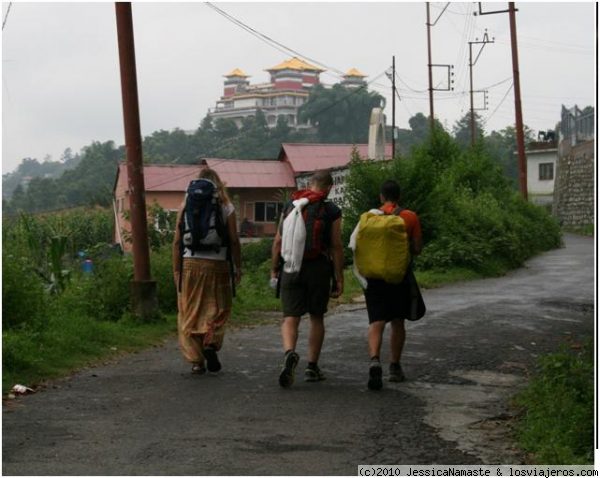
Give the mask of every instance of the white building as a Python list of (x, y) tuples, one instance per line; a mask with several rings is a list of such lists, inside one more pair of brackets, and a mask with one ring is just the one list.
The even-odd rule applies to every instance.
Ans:
[(528, 197), (531, 202), (540, 205), (546, 205), (551, 206), (553, 199), (558, 151), (556, 141), (531, 142), (526, 152), (527, 162), (527, 181)]

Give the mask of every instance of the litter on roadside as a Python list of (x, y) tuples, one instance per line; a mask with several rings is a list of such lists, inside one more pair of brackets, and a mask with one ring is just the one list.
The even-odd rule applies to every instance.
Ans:
[(34, 390), (30, 388), (20, 384), (17, 384), (12, 387), (11, 392), (15, 394), (20, 394), (35, 393), (35, 391)]

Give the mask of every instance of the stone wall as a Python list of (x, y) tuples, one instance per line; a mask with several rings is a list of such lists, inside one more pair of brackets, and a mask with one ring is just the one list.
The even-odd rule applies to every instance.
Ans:
[(595, 141), (588, 141), (571, 146), (568, 140), (563, 140), (559, 146), (559, 154), (554, 188), (553, 211), (554, 216), (558, 219), (561, 225), (578, 227), (594, 223), (594, 215)]

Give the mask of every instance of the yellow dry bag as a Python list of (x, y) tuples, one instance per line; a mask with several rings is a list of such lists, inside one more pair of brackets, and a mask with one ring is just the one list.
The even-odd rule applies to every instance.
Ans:
[(358, 271), (366, 278), (381, 279), (389, 283), (398, 284), (404, 279), (410, 260), (410, 253), (408, 236), (404, 220), (399, 215), (382, 215), (370, 212), (361, 214), (356, 240), (355, 260)]

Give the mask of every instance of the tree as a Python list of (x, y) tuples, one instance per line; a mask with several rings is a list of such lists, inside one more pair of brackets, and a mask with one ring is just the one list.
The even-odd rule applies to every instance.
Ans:
[(227, 140), (235, 136), (238, 132), (238, 128), (234, 120), (230, 119), (218, 118), (214, 123), (214, 131), (215, 139), (222, 141)]
[(348, 89), (337, 83), (329, 90), (320, 85), (316, 85), (311, 91), (308, 101), (300, 107), (299, 116), (301, 122), (309, 121), (317, 127), (319, 141), (326, 143), (364, 143), (368, 141), (368, 135), (370, 116), (372, 109), (383, 104), (384, 98), (377, 93), (368, 91), (364, 88)]
[(584, 115), (589, 113), (593, 113), (594, 111), (594, 107), (589, 105), (584, 108), (583, 107), (582, 114)]
[[(464, 148), (468, 147), (472, 144), (471, 121), (471, 112), (469, 111), (453, 125), (453, 135), (458, 144)], [(475, 142), (480, 141), (484, 135), (484, 129), (480, 115), (476, 112), (474, 112), (475, 126)]]
[(255, 116), (246, 117), (242, 121), (242, 125), (239, 136), (233, 150), (238, 152), (235, 155), (241, 159), (252, 159), (265, 158), (268, 154), (267, 147), (270, 133), (264, 113), (259, 109)]
[[(510, 180), (515, 189), (518, 185), (518, 161), (515, 152), (517, 150), (516, 135), (516, 130), (514, 126), (508, 126), (500, 131), (492, 131), (489, 135), (484, 138), (485, 147), (490, 156), (502, 169), (504, 173)], [(526, 145), (535, 139), (533, 132), (528, 126), (524, 125), (524, 136)]]

